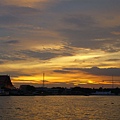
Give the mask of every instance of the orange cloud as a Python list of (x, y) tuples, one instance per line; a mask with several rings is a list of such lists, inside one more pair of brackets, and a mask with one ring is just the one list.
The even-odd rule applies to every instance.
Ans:
[(114, 32), (110, 32), (115, 35), (120, 35), (120, 32), (112, 31)]
[[(9, 0), (5, 0), (1, 2), (0, 3), (2, 3), (4, 5), (14, 5), (21, 6), (25, 6), (29, 7), (27, 6), (31, 7), (35, 6), (37, 3), (41, 3), (39, 4), (43, 5), (43, 3), (46, 3), (50, 1), (48, 0), (11, 0), (7, 1)], [(41, 7), (42, 7), (43, 6), (41, 6)]]

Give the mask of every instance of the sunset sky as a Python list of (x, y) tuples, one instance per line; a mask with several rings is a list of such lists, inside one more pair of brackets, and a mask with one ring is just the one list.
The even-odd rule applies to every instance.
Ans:
[(18, 86), (22, 84), (28, 84), (32, 85), (41, 86), (42, 84), (42, 74), (45, 73), (45, 83), (46, 87), (56, 86), (65, 87), (81, 86), (84, 87), (101, 87), (99, 86), (107, 87), (107, 86), (111, 87), (112, 79), (114, 80), (114, 87), (120, 87), (120, 0), (1, 0), (0, 3), (0, 74), (6, 74), (10, 75), (12, 81), (15, 86)]

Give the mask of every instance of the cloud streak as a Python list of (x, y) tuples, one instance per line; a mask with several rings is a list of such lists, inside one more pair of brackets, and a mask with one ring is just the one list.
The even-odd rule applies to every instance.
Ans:
[(96, 75), (109, 76), (120, 76), (120, 68), (103, 68), (93, 67), (91, 68), (64, 68), (63, 71), (65, 70), (72, 71), (81, 71), (86, 72), (90, 74)]

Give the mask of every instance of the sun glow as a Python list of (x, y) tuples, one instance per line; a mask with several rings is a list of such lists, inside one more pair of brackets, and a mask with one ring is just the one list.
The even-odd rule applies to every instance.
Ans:
[(2, 2), (3, 4), (12, 5), (24, 6), (28, 6), (31, 7), (35, 5), (37, 3), (44, 3), (49, 1), (47, 0), (13, 0), (7, 1), (9, 0), (5, 0)]

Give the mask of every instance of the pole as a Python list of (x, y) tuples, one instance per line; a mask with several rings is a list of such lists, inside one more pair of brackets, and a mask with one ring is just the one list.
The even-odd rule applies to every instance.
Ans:
[(114, 88), (114, 84), (113, 77), (112, 75), (112, 90)]
[(44, 76), (45, 74), (43, 72), (43, 88), (44, 86)]

